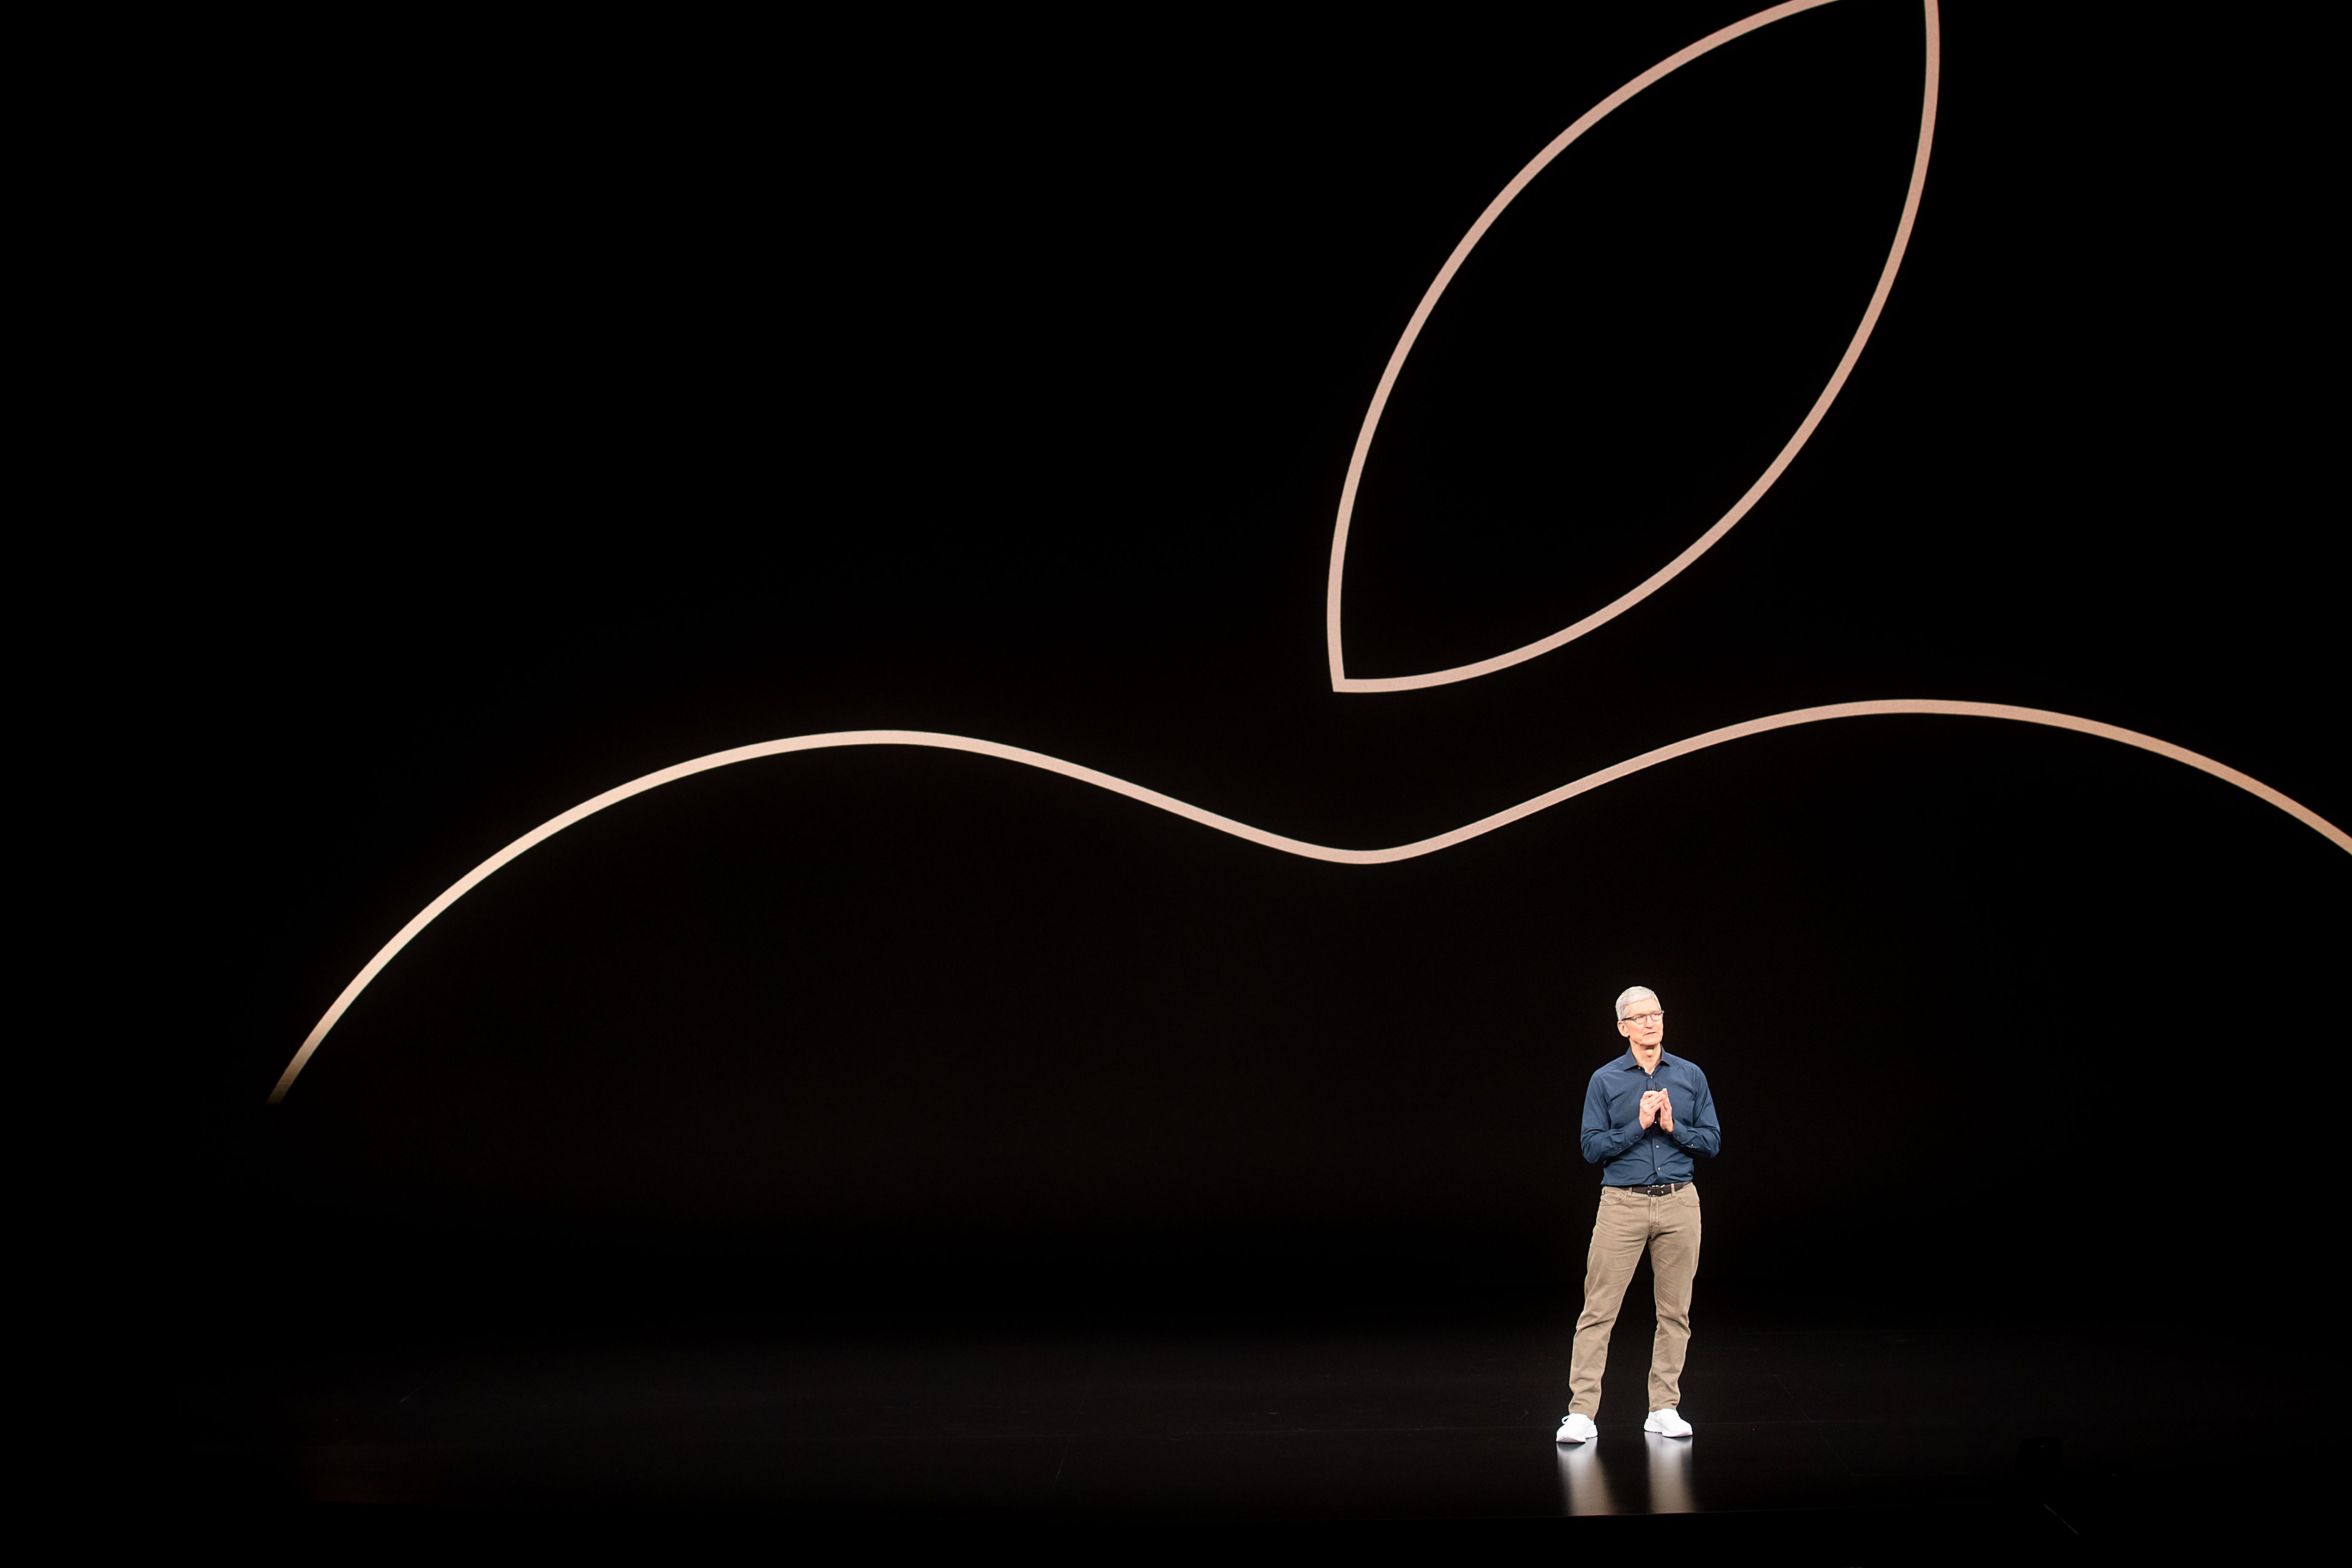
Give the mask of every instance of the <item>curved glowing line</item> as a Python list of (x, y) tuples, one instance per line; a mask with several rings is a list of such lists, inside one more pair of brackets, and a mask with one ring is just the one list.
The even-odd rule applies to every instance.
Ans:
[(295, 1054), (268, 1099), (279, 1102), (330, 1031), (397, 953), (462, 896), (531, 847), (593, 815), (654, 788), (724, 766), (792, 752), (864, 745), (910, 745), (968, 752), (1016, 763), (1092, 784), (1250, 842), (1303, 858), (1349, 865), (1382, 864), (1415, 858), (1474, 839), (1614, 780), (1724, 742), (1801, 724), (1857, 716), (1923, 714), (1993, 718), (2035, 723), (2114, 740), (2180, 762), (2238, 786), (2285, 812), (2352, 854), (2352, 837), (2279, 791), (2208, 757), (2137, 731), (2049, 710), (1988, 703), (1934, 700), (1881, 700), (1812, 707), (1748, 721), (1657, 748), (1445, 833), (1388, 848), (1363, 850), (1322, 846), (1265, 831), (1083, 765), (997, 742), (932, 732), (885, 730), (845, 731), (799, 736), (706, 755), (642, 776), (583, 803), (518, 838), (478, 865), (407, 922), (345, 987)]
[(1925, 0), (1926, 58), (1920, 132), (1910, 182), (1887, 260), (1857, 329), (1827, 384), (1796, 431), (1759, 479), (1722, 518), (1675, 558), (1628, 593), (1557, 633), (1505, 654), (1443, 670), (1410, 676), (1360, 679), (1345, 674), (1340, 624), (1346, 549), (1357, 493), (1379, 420), (1412, 348), (1444, 290), (1470, 253), (1504, 210), (1549, 163), (1606, 116), (1675, 69), (1748, 33), (1832, 0), (1790, 0), (1728, 26), (1654, 65), (1596, 105), (1547, 146), (1507, 184), (1460, 241), (1422, 299), (1383, 371), (1355, 444), (1339, 502), (1327, 583), (1327, 645), (1332, 688), (1339, 692), (1395, 691), (1452, 683), (1499, 670), (1555, 649), (1618, 616), (1673, 579), (1725, 536), (1775, 483), (1812, 434), (1840, 393), (1880, 316), (1912, 235), (1928, 163), (1938, 95), (1940, 47), (1937, 0)]

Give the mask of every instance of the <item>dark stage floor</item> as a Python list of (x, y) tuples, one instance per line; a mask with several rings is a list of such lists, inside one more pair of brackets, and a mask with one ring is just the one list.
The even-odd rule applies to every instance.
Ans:
[(232, 1492), (324, 1504), (745, 1505), (813, 1515), (924, 1518), (1546, 1520), (1590, 1531), (1732, 1531), (1869, 1544), (2033, 1544), (2066, 1552), (2087, 1542), (2163, 1539), (2211, 1526), (2243, 1497), (2215, 1458), (2261, 1437), (2274, 1404), (2253, 1361), (2219, 1371), (2175, 1332), (1790, 1325), (1701, 1318), (1684, 1399), (1696, 1436), (1678, 1443), (1641, 1432), (1648, 1323), (1625, 1323), (1610, 1369), (1598, 1443), (1570, 1450), (1551, 1441), (1565, 1404), (1566, 1338), (1554, 1327), (1211, 1334), (1143, 1331), (950, 1338), (901, 1332), (607, 1337), (600, 1342), (385, 1355), (361, 1346), (288, 1359), (270, 1373), (204, 1393), (210, 1470)]

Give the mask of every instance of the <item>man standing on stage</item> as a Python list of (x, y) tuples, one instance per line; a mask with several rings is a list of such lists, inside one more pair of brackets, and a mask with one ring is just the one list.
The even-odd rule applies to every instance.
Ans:
[(1653, 1260), (1657, 1325), (1649, 1375), (1647, 1432), (1682, 1438), (1693, 1431), (1678, 1412), (1680, 1381), (1689, 1338), (1689, 1307), (1702, 1231), (1699, 1197), (1693, 1181), (1693, 1154), (1716, 1155), (1721, 1141), (1706, 1077), (1694, 1063), (1664, 1053), (1664, 1012), (1654, 991), (1634, 985), (1616, 1000), (1617, 1027), (1631, 1049), (1591, 1074), (1585, 1098), (1580, 1135), (1584, 1159), (1603, 1166), (1603, 1186), (1588, 1256), (1583, 1307), (1574, 1335), (1570, 1373), (1571, 1409), (1556, 1434), (1559, 1443), (1581, 1443), (1593, 1438), (1608, 1344), (1625, 1289), (1646, 1246)]

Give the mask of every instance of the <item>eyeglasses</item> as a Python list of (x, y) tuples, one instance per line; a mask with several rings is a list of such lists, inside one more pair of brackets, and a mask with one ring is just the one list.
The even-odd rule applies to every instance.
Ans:
[(1663, 1025), (1664, 1014), (1662, 1010), (1644, 1013), (1638, 1013), (1625, 1016), (1622, 1021), (1639, 1027)]

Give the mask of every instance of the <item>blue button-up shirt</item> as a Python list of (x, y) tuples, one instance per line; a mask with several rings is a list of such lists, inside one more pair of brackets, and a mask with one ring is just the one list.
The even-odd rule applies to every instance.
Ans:
[[(1581, 1147), (1586, 1161), (1603, 1165), (1603, 1184), (1623, 1186), (1686, 1182), (1693, 1178), (1693, 1154), (1715, 1155), (1720, 1148), (1720, 1134), (1706, 1075), (1694, 1064), (1662, 1051), (1655, 1074), (1645, 1074), (1629, 1050), (1591, 1074), (1583, 1108)], [(1640, 1127), (1639, 1106), (1643, 1093), (1664, 1089), (1668, 1095), (1675, 1129), (1668, 1134), (1654, 1121), (1647, 1131)]]

